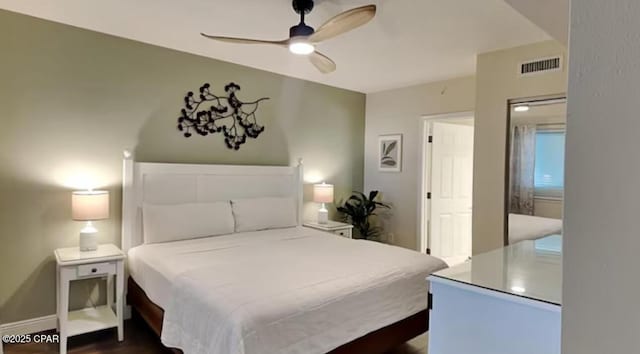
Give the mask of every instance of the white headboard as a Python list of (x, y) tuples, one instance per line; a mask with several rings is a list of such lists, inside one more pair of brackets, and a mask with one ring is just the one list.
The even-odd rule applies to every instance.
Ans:
[(130, 248), (143, 244), (142, 227), (142, 207), (144, 203), (167, 204), (222, 201), (234, 199), (262, 197), (294, 197), (297, 202), (298, 224), (302, 225), (302, 192), (303, 174), (302, 159), (296, 167), (280, 166), (205, 165), (161, 163), (137, 163), (129, 152), (125, 152), (123, 161), (122, 232), (122, 248), (126, 253)]

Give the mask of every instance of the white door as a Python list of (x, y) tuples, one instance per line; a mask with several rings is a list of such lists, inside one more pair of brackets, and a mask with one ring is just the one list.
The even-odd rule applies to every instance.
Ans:
[(431, 162), (430, 205), (429, 226), (429, 246), (431, 254), (444, 260), (450, 265), (461, 263), (471, 256), (472, 193), (473, 179), (473, 135), (474, 130), (473, 126), (435, 122), (432, 125)]

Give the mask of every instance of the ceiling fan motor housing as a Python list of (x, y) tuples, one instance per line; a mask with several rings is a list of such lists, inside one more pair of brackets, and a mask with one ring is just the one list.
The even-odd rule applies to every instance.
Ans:
[(313, 34), (315, 29), (303, 23), (299, 24), (294, 26), (290, 28), (290, 38), (299, 37), (307, 37)]

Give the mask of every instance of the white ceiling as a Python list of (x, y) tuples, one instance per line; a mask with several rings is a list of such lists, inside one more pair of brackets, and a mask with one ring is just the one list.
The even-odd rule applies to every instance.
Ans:
[(504, 0), (508, 3), (515, 9), (536, 24), (561, 43), (565, 45), (568, 43), (569, 21), (569, 0)]
[(378, 16), (367, 25), (352, 32), (320, 44), (318, 50), (334, 59), (339, 67), (333, 74), (321, 74), (303, 57), (296, 57), (283, 48), (258, 45), (247, 46), (214, 42), (201, 37), (200, 32), (222, 35), (269, 39), (283, 39), (287, 37), (289, 27), (298, 23), (298, 18), (292, 9), (290, 0), (111, 0), (107, 1), (87, 0), (0, 0), (1, 8), (139, 41), (231, 62), (282, 74), (366, 93), (474, 74), (475, 70), (476, 54), (546, 40), (550, 37), (502, 0), (317, 0), (315, 9), (305, 21), (315, 28), (332, 16), (346, 9), (370, 3), (378, 4)]
[[(511, 124), (534, 124), (557, 123), (566, 123), (566, 107), (567, 109), (566, 101), (562, 102), (558, 102), (551, 104), (546, 104), (530, 105), (528, 111), (524, 112), (517, 112), (512, 109), (511, 116)], [(519, 105), (515, 104), (512, 107)]]

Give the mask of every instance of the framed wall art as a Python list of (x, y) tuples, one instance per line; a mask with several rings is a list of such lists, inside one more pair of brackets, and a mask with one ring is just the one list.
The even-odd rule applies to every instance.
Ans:
[(400, 172), (402, 167), (402, 134), (393, 134), (391, 135), (380, 135), (378, 139), (378, 170), (385, 172)]

